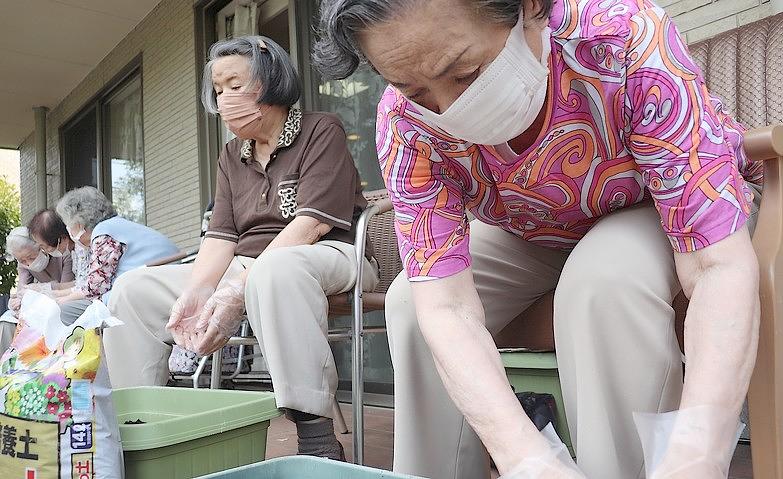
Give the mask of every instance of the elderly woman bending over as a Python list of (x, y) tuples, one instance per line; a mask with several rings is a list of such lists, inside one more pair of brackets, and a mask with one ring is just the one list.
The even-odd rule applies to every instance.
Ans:
[(13, 228), (6, 238), (6, 251), (8, 256), (17, 262), (17, 292), (10, 297), (9, 307), (12, 311), (11, 316), (7, 317), (8, 321), (0, 320), (0, 353), (6, 349), (9, 344), (15, 329), (14, 318), (14, 312), (18, 310), (21, 300), (21, 293), (24, 289), (51, 290), (72, 283), (74, 277), (70, 257), (52, 257), (43, 251), (41, 247), (31, 238), (27, 226)]
[[(750, 239), (761, 180), (761, 165), (750, 163), (742, 150), (743, 129), (708, 92), (700, 72), (670, 17), (653, 0), (322, 0), (322, 36), (314, 60), (328, 77), (344, 78), (365, 60), (391, 84), (378, 105), (377, 144), (380, 162), (395, 210), (400, 249), (406, 268), (388, 291), (386, 315), (395, 374), (395, 470), (429, 477), (488, 478), (484, 445), (504, 476), (525, 477), (578, 477), (569, 461), (554, 460), (553, 450), (525, 415), (510, 388), (492, 337), (540, 297), (554, 290), (554, 330), (565, 408), (580, 467), (589, 478), (636, 479), (646, 472), (653, 478), (724, 478), (737, 436), (738, 416), (753, 368), (758, 335), (758, 267)], [(633, 413), (647, 413), (662, 430), (674, 423), (667, 441), (647, 452), (658, 460), (645, 465)], [(681, 290), (690, 300), (685, 326), (686, 373), (683, 382), (681, 356), (674, 329), (673, 299)]]
[[(353, 244), (355, 222), (366, 204), (340, 121), (332, 113), (302, 112), (293, 106), (300, 97), (300, 81), (286, 52), (266, 37), (242, 37), (213, 44), (204, 73), (202, 101), (209, 112), (218, 113), (237, 138), (225, 145), (218, 161), (217, 193), (209, 227), (194, 265), (162, 266), (132, 272), (119, 280), (108, 306), (125, 324), (106, 333), (108, 365), (114, 386), (161, 385), (168, 381), (167, 359), (173, 342), (204, 355), (222, 346), (236, 330), (245, 309), (269, 367), (279, 407), (287, 408), (299, 434), (299, 452), (340, 459), (345, 456), (333, 432), (331, 406), (337, 385), (337, 373), (327, 338), (327, 295), (348, 291), (354, 284), (358, 265)], [(366, 258), (362, 260), (368, 289), (377, 281), (377, 267)]]
[(18, 287), (25, 286), (35, 283), (55, 283), (51, 286), (73, 282), (74, 275), (70, 256), (53, 257), (45, 252), (39, 244), (31, 238), (27, 227), (21, 226), (11, 230), (6, 239), (6, 252), (17, 261)]
[(103, 299), (106, 303), (114, 281), (122, 274), (158, 259), (173, 255), (178, 252), (178, 248), (165, 236), (153, 229), (117, 216), (110, 201), (98, 189), (88, 186), (69, 191), (59, 201), (56, 208), (76, 249), (90, 249), (86, 280), (83, 285), (77, 285), (69, 294), (59, 297), (57, 302), (61, 304), (63, 322), (74, 321), (94, 299)]

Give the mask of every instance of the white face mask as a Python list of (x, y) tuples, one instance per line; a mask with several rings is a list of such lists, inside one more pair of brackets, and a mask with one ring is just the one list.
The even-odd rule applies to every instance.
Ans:
[(44, 270), (48, 266), (49, 260), (49, 256), (42, 251), (39, 251), (37, 258), (32, 262), (29, 265), (25, 266), (29, 271), (36, 272), (40, 272)]
[(502, 144), (518, 136), (530, 127), (538, 116), (546, 100), (551, 29), (546, 26), (542, 34), (543, 53), (540, 60), (535, 57), (527, 44), (524, 34), (521, 15), (518, 24), (512, 29), (503, 49), (487, 68), (476, 79), (442, 114), (437, 114), (411, 101), (427, 124), (437, 127), (459, 139), (482, 145), (495, 145)]
[(70, 227), (66, 227), (70, 237), (75, 244), (76, 247), (83, 246), (80, 241), (80, 238), (85, 234), (85, 230), (83, 227), (79, 229), (77, 233), (72, 233)]

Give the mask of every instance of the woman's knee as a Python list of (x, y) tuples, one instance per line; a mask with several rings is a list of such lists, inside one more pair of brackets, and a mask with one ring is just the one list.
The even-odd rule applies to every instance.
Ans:
[(154, 282), (158, 281), (156, 268), (140, 268), (135, 270), (129, 271), (117, 277), (112, 286), (109, 307), (114, 312), (113, 306), (122, 305), (132, 305), (136, 302), (143, 301), (146, 294), (148, 294), (152, 287)]

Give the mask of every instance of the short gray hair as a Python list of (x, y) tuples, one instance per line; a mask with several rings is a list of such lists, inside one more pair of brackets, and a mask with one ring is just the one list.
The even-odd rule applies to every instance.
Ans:
[(260, 85), (261, 89), (257, 103), (262, 104), (290, 107), (298, 101), (301, 95), (301, 87), (298, 73), (286, 51), (270, 38), (263, 36), (243, 36), (235, 38), (218, 41), (211, 46), (206, 64), (203, 73), (201, 99), (206, 111), (213, 114), (218, 113), (217, 98), (212, 81), (212, 68), (215, 60), (226, 56), (239, 55), (248, 58), (250, 65), (250, 73), (252, 81)]
[(8, 234), (6, 238), (6, 254), (9, 254), (16, 258), (18, 253), (25, 249), (37, 250), (41, 249), (35, 241), (30, 238), (27, 227), (23, 226), (19, 226), (12, 229)]
[(58, 202), (56, 206), (56, 212), (59, 214), (66, 226), (71, 227), (76, 223), (80, 224), (87, 230), (92, 230), (99, 223), (104, 220), (116, 215), (115, 211), (111, 203), (104, 194), (94, 187), (88, 186), (74, 189), (66, 193)]
[[(407, 9), (414, 8), (421, 0), (323, 0), (320, 5), (319, 38), (313, 47), (313, 63), (325, 79), (343, 79), (351, 75), (366, 60), (358, 41), (358, 34), (364, 30), (373, 26), (393, 19)], [(517, 22), (523, 6), (523, 0), (460, 0), (478, 14), (491, 21), (513, 27)], [(539, 10), (532, 16), (545, 19), (550, 14), (555, 0), (538, 0)]]

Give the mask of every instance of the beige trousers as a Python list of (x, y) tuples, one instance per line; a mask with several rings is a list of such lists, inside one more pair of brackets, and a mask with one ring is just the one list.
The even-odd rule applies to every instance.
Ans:
[[(251, 326), (258, 339), (271, 376), (278, 407), (288, 408), (326, 417), (332, 417), (332, 406), (338, 382), (337, 370), (328, 340), (328, 307), (327, 296), (348, 291), (354, 286), (358, 273), (353, 245), (337, 241), (324, 241), (315, 245), (276, 249), (263, 253), (252, 266), (246, 284), (246, 307)], [(378, 282), (377, 266), (364, 259), (363, 290), (372, 290)]]
[(0, 356), (9, 348), (12, 342), (15, 331), (17, 326), (16, 324), (3, 321), (0, 321)]
[[(352, 245), (336, 241), (324, 241), (317, 244), (270, 250), (257, 258), (238, 257), (234, 260), (250, 270), (246, 285), (245, 298), (249, 321), (260, 344), (272, 378), (278, 406), (291, 408), (323, 416), (332, 416), (331, 402), (337, 386), (337, 372), (327, 339), (328, 295), (344, 292), (352, 288), (356, 278), (355, 250)], [(107, 362), (112, 383), (115, 388), (150, 385), (165, 385), (169, 377), (168, 364), (173, 339), (165, 328), (172, 306), (183, 290), (192, 271), (192, 265), (174, 265), (133, 270), (118, 278), (112, 290), (109, 308), (125, 325), (107, 329), (104, 338)], [(378, 281), (377, 268), (364, 259), (364, 287), (371, 290)]]
[[(590, 478), (629, 479), (643, 476), (642, 450), (632, 418), (632, 412), (661, 412), (677, 409), (683, 380), (681, 356), (674, 330), (672, 301), (681, 289), (676, 273), (671, 247), (663, 231), (657, 211), (648, 205), (623, 210), (601, 219), (569, 254), (533, 245), (501, 229), (475, 221), (471, 223), (470, 249), (476, 286), (485, 309), (487, 329), (495, 335), (540, 296), (555, 289), (554, 322), (559, 370), (569, 427), (581, 470)], [(386, 316), (395, 377), (395, 419), (394, 470), (436, 479), (478, 479), (488, 477), (488, 458), (482, 444), (447, 395), (418, 326), (409, 284), (402, 273), (393, 283), (387, 295)]]

